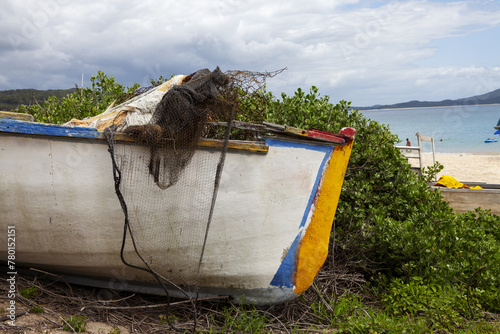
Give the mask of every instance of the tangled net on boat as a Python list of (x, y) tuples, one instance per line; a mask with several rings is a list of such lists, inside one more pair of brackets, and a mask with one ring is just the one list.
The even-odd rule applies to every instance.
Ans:
[[(152, 274), (164, 289), (167, 296), (172, 289), (178, 291), (176, 297), (189, 297), (198, 295), (198, 286), (210, 284), (203, 281), (202, 266), (206, 243), (220, 182), (233, 121), (241, 112), (240, 103), (246, 95), (256, 93), (262, 88), (266, 78), (279, 73), (257, 73), (245, 71), (229, 71), (224, 73), (217, 67), (214, 71), (204, 69), (182, 78), (181, 84), (171, 85), (154, 109), (148, 122), (133, 125), (134, 118), (129, 115), (125, 119), (120, 111), (114, 112), (124, 123), (108, 127), (105, 131), (112, 160), (115, 189), (125, 216), (125, 224), (121, 254), (122, 260), (126, 265)], [(199, 138), (209, 136), (223, 138), (222, 145), (218, 141), (218, 149), (198, 150)], [(134, 143), (117, 141), (117, 129), (134, 139)], [(134, 107), (139, 113), (145, 109)], [(259, 100), (254, 98), (253, 103), (258, 104)], [(222, 123), (223, 128), (215, 128)], [(256, 104), (253, 109), (260, 108)]]
[(207, 121), (229, 122), (241, 111), (239, 107), (239, 100), (243, 95), (254, 94), (262, 88), (266, 78), (279, 74), (282, 70), (262, 73), (246, 71), (228, 71), (224, 73), (217, 67), (213, 72), (206, 69), (200, 70), (184, 79), (183, 84), (175, 86), (168, 90), (156, 107), (149, 124), (129, 126), (123, 131), (138, 141), (150, 147), (150, 154), (149, 171), (160, 188), (165, 189), (176, 183), (182, 170), (186, 167), (192, 157), (199, 138), (207, 133)]

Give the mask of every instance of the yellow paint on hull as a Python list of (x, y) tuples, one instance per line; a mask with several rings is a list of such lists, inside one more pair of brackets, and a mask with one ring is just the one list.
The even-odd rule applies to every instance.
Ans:
[(314, 203), (315, 209), (308, 228), (301, 243), (297, 259), (297, 265), (294, 281), (294, 293), (301, 294), (311, 285), (319, 270), (327, 258), (330, 235), (333, 222), (347, 166), (352, 149), (353, 140), (343, 145), (336, 146), (330, 158), (329, 165), (320, 190)]

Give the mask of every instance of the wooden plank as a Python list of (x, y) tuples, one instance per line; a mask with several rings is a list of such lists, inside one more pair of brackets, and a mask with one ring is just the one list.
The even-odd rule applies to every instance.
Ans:
[(420, 147), (412, 146), (397, 146), (395, 147), (401, 150), (418, 150), (416, 151), (420, 150)]
[[(73, 127), (51, 124), (26, 122), (7, 118), (0, 118), (0, 131), (12, 133), (16, 133), (49, 136), (57, 136), (72, 137), (87, 138), (106, 139), (103, 133), (98, 131), (94, 128), (78, 127)], [(230, 141), (228, 147), (229, 149), (250, 151), (255, 152), (267, 153), (269, 149), (267, 145), (260, 143), (248, 141)], [(200, 139), (198, 142), (198, 146), (202, 147), (223, 148), (223, 141), (210, 139)], [(121, 141), (134, 142), (133, 138), (122, 133), (116, 133), (116, 140)]]
[[(232, 121), (232, 127), (234, 128), (253, 131), (263, 133), (272, 133), (278, 135), (290, 135), (302, 138), (307, 138), (324, 142), (331, 142), (340, 144), (344, 144), (345, 140), (342, 135), (314, 130), (308, 130), (287, 126), (280, 125), (267, 122), (263, 122), (262, 124), (257, 124), (238, 121)], [(227, 126), (227, 122), (208, 122), (208, 124), (220, 126)]]
[[(259, 153), (267, 153), (269, 150), (269, 146), (264, 144), (260, 144), (255, 142), (237, 141), (229, 141), (228, 146), (228, 150), (242, 150), (254, 152)], [(215, 148), (222, 149), (224, 145), (224, 141), (220, 140), (210, 139), (206, 139), (202, 138), (198, 140), (197, 146), (202, 147)]]
[(420, 136), (420, 140), (423, 141), (429, 141), (429, 142), (433, 141), (433, 137), (427, 136)]
[[(254, 152), (259, 153), (267, 153), (269, 150), (269, 146), (265, 144), (251, 141), (236, 141), (230, 140), (228, 144), (228, 150), (242, 150)], [(197, 144), (200, 148), (201, 147), (222, 149), (224, 145), (224, 141), (220, 140), (204, 138), (199, 138)], [(128, 142), (135, 142), (135, 140), (130, 136), (124, 133), (116, 132), (115, 134), (115, 138), (117, 141)], [(99, 139), (105, 140), (106, 138), (103, 132), (100, 132)]]
[(0, 111), (0, 118), (14, 119), (22, 121), (34, 122), (34, 118), (33, 116), (29, 114), (12, 112), (4, 111)]
[(485, 209), (490, 209), (493, 214), (500, 214), (500, 189), (453, 189), (438, 187), (434, 188), (440, 188), (443, 199), (448, 202), (451, 207), (457, 212), (464, 212), (472, 210), (478, 207)]

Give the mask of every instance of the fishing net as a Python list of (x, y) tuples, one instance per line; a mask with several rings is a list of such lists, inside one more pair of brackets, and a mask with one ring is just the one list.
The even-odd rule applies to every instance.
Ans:
[[(255, 81), (257, 76), (251, 72), (222, 72), (217, 67), (213, 72), (205, 69), (183, 78), (182, 83), (169, 88), (155, 107), (148, 122), (143, 124), (117, 124), (107, 127), (105, 131), (112, 160), (116, 192), (125, 215), (123, 242), (121, 252), (122, 261), (127, 265), (149, 273), (167, 290), (174, 288), (182, 292), (187, 297), (195, 295), (203, 268), (203, 256), (209, 230), (234, 118), (240, 111), (241, 96), (262, 88)], [(198, 138), (208, 136), (220, 137), (223, 141), (222, 148), (199, 148)], [(133, 142), (116, 140), (118, 130), (132, 138)], [(214, 124), (223, 124), (222, 130), (216, 130)], [(251, 87), (243, 84), (253, 81)], [(264, 74), (259, 80), (266, 79)]]

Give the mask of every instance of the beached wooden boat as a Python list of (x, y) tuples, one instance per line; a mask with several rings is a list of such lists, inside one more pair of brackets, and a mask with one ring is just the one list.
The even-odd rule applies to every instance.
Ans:
[[(353, 142), (355, 130), (346, 127), (337, 134), (332, 134), (266, 125), (262, 129), (274, 128), (274, 135), (254, 141), (230, 141), (226, 157), (209, 232), (205, 241), (199, 227), (193, 225), (189, 217), (196, 214), (197, 206), (183, 204), (174, 193), (157, 189), (150, 191), (161, 193), (169, 207), (158, 215), (170, 215), (170, 223), (145, 229), (148, 241), (138, 247), (147, 254), (146, 262), (158, 265), (156, 271), (183, 289), (183, 293), (167, 283), (168, 292), (174, 297), (197, 296), (228, 296), (235, 301), (262, 304), (280, 303), (293, 299), (309, 287), (327, 257), (330, 232)], [(4, 113), (0, 119), (0, 215), (3, 228), (15, 229), (15, 261), (15, 270), (34, 268), (61, 275), (70, 282), (113, 289), (159, 294), (165, 293), (154, 277), (148, 273), (125, 265), (120, 257), (124, 227), (124, 213), (116, 195), (111, 158), (103, 133), (94, 129), (35, 123)], [(188, 171), (201, 161), (218, 159), (222, 145), (220, 141), (200, 139), (193, 159), (178, 180), (192, 192), (186, 195), (202, 201), (206, 194), (197, 188), (196, 178)], [(150, 148), (134, 142), (127, 136), (117, 136), (117, 143), (147, 162)], [(130, 241), (124, 246), (123, 254), (132, 264), (141, 265)], [(6, 237), (0, 239), (0, 260), (6, 263), (8, 246)], [(204, 249), (203, 256), (190, 254), (190, 249)], [(168, 233), (168, 244), (162, 236)]]

